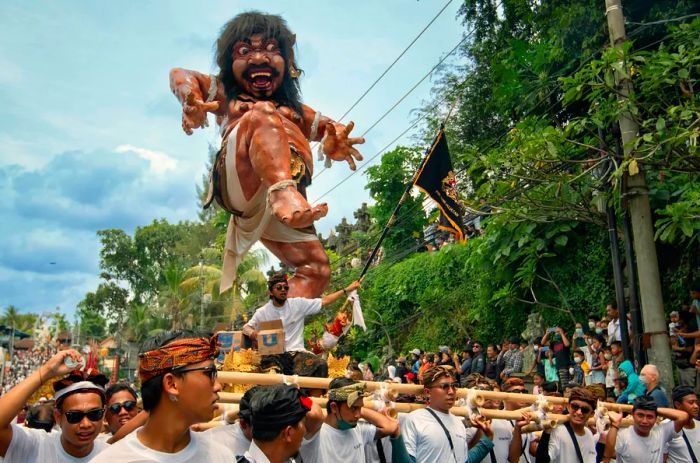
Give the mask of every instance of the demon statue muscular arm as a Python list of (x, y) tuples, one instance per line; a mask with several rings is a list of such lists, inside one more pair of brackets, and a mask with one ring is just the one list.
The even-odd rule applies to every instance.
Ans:
[(213, 195), (222, 207), (232, 213), (225, 248), (221, 292), (231, 287), (239, 261), (258, 239), (284, 263), (297, 270), (290, 282), (289, 296), (318, 297), (328, 284), (330, 271), (328, 259), (313, 229), (313, 222), (326, 215), (328, 209), (326, 203), (311, 206), (305, 198), (305, 189), (310, 183), (313, 171), (313, 161), (309, 141), (321, 141), (321, 147), (328, 160), (347, 161), (351, 169), (355, 169), (354, 159), (362, 160), (362, 156), (352, 145), (364, 143), (364, 139), (347, 136), (353, 127), (352, 121), (346, 126), (333, 121), (300, 102), (298, 78), (300, 73), (296, 66), (293, 49), (295, 37), (280, 16), (249, 12), (238, 15), (225, 25), (218, 40), (216, 53), (219, 75), (212, 76), (185, 69), (173, 69), (170, 74), (171, 89), (183, 106), (182, 128), (189, 135), (193, 129), (206, 125), (207, 113), (214, 113), (223, 135), (222, 146), (212, 170)]

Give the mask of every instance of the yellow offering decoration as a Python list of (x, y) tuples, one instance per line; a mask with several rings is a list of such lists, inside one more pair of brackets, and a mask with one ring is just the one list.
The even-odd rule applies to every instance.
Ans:
[[(223, 365), (222, 371), (232, 371), (250, 373), (255, 373), (260, 372), (260, 356), (256, 350), (250, 349), (243, 349), (236, 351), (233, 350), (225, 355)], [(223, 391), (228, 392), (243, 393), (252, 387), (254, 384), (223, 384)]]
[(334, 357), (332, 353), (329, 353), (327, 358), (328, 370), (328, 374), (330, 378), (340, 377), (345, 376), (350, 359), (350, 356), (343, 356), (338, 358)]

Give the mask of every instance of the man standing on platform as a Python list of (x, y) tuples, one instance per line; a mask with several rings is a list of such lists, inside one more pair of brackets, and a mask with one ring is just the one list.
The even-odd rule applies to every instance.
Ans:
[(261, 361), (261, 368), (265, 371), (276, 370), (280, 373), (288, 375), (295, 374), (303, 376), (326, 377), (328, 368), (326, 362), (317, 356), (305, 350), (303, 337), (305, 317), (319, 313), (322, 307), (335, 302), (360, 286), (358, 281), (351, 283), (348, 287), (327, 295), (322, 298), (310, 299), (300, 297), (288, 298), (289, 285), (285, 274), (277, 274), (272, 276), (268, 282), (268, 288), (270, 295), (270, 301), (261, 307), (257, 309), (250, 321), (243, 327), (243, 333), (252, 339), (256, 338), (261, 322), (276, 320), (281, 320), (283, 326), (285, 338), (285, 346), (283, 354), (263, 355)]

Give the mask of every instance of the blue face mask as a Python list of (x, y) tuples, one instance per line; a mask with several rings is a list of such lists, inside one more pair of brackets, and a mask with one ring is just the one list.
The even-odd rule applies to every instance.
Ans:
[(596, 328), (595, 331), (598, 334), (602, 334), (603, 330), (602, 328)]

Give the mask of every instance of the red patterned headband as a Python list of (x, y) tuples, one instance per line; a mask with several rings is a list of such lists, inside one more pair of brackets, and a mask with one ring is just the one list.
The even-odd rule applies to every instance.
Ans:
[(200, 362), (214, 358), (218, 352), (217, 341), (215, 337), (211, 338), (201, 337), (199, 338), (190, 338), (178, 339), (156, 349), (139, 354), (139, 376), (142, 384), (152, 378), (180, 367)]

